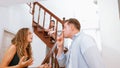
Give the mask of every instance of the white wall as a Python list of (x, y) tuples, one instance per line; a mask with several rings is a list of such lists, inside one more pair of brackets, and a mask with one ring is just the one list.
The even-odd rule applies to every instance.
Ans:
[(103, 56), (106, 66), (106, 68), (120, 68), (120, 22), (118, 8), (118, 0), (98, 0), (99, 2), (98, 1), (100, 12), (100, 27), (101, 33), (100, 31), (101, 35), (102, 42), (103, 48), (103, 54), (102, 52)]
[(9, 12), (8, 8), (0, 7), (0, 48), (2, 44), (1, 45), (2, 41), (3, 36), (2, 38), (3, 34), (3, 31), (5, 23), (8, 23), (9, 19), (9, 15), (8, 10)]
[(37, 37), (34, 33), (33, 35), (33, 37), (34, 35), (32, 44), (33, 54), (33, 58), (34, 62), (33, 63), (30, 67), (35, 67), (41, 65), (41, 64), (44, 59), (46, 55), (46, 44), (43, 43), (42, 40), (41, 41), (39, 37), (38, 39), (38, 35)]
[[(16, 32), (19, 28), (24, 27), (30, 27), (31, 29), (32, 24), (31, 26), (32, 22), (32, 19), (31, 21), (32, 17), (29, 12), (29, 6), (28, 6), (25, 4), (23, 4), (19, 5), (21, 4), (13, 6), (12, 6), (9, 8), (10, 12), (10, 18), (9, 16), (10, 21), (9, 24), (6, 25), (6, 28), (10, 28), (11, 30)], [(11, 27), (14, 27), (14, 29), (11, 29)], [(16, 27), (15, 28), (15, 26), (16, 26)]]

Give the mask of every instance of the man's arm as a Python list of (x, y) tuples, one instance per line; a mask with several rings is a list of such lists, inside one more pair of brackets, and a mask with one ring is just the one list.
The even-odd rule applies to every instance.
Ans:
[(64, 49), (62, 48), (64, 48), (63, 43), (64, 40), (63, 33), (58, 37), (57, 38), (57, 47), (58, 51), (57, 55), (57, 59), (60, 67), (64, 67), (65, 65), (66, 58), (64, 53)]
[(56, 58), (57, 58), (58, 62), (60, 67), (64, 67), (66, 63), (66, 57), (64, 53), (62, 53), (62, 54), (58, 56), (58, 54)]
[(26, 61), (24, 61), (25, 57), (22, 57), (19, 62), (19, 64), (12, 66), (8, 66), (10, 62), (11, 62), (13, 58), (15, 53), (16, 53), (16, 49), (15, 45), (11, 45), (6, 52), (4, 56), (0, 65), (0, 68), (20, 68), (25, 67), (32, 64), (33, 61), (32, 58)]
[(65, 65), (66, 58), (64, 53), (63, 46), (64, 45), (58, 45), (57, 49), (58, 47), (57, 59), (60, 67), (64, 67)]

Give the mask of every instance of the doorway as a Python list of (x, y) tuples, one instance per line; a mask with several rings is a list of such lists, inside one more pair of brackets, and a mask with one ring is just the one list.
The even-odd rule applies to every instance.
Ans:
[(4, 30), (2, 40), (2, 44), (0, 50), (0, 63), (3, 57), (5, 52), (10, 45), (11, 43), (11, 39), (16, 35), (14, 34), (13, 33), (6, 30)]

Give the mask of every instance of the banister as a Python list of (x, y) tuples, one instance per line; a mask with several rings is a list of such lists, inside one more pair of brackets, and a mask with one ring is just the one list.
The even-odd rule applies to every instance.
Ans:
[(63, 24), (63, 21), (54, 14), (47, 9), (39, 3), (38, 2), (34, 2), (34, 6), (36, 3), (38, 5), (43, 9), (49, 14), (56, 19), (62, 24)]

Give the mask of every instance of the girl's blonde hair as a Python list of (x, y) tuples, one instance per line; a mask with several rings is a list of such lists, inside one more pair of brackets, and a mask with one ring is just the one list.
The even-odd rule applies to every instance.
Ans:
[(23, 57), (25, 52), (24, 53), (25, 46), (27, 46), (26, 51), (27, 51), (28, 57), (29, 58), (33, 57), (32, 56), (31, 46), (30, 42), (28, 45), (26, 45), (27, 41), (28, 33), (29, 28), (23, 28), (21, 29), (20, 29), (12, 40), (11, 43), (15, 45), (16, 47), (17, 53), (19, 57), (19, 58)]

